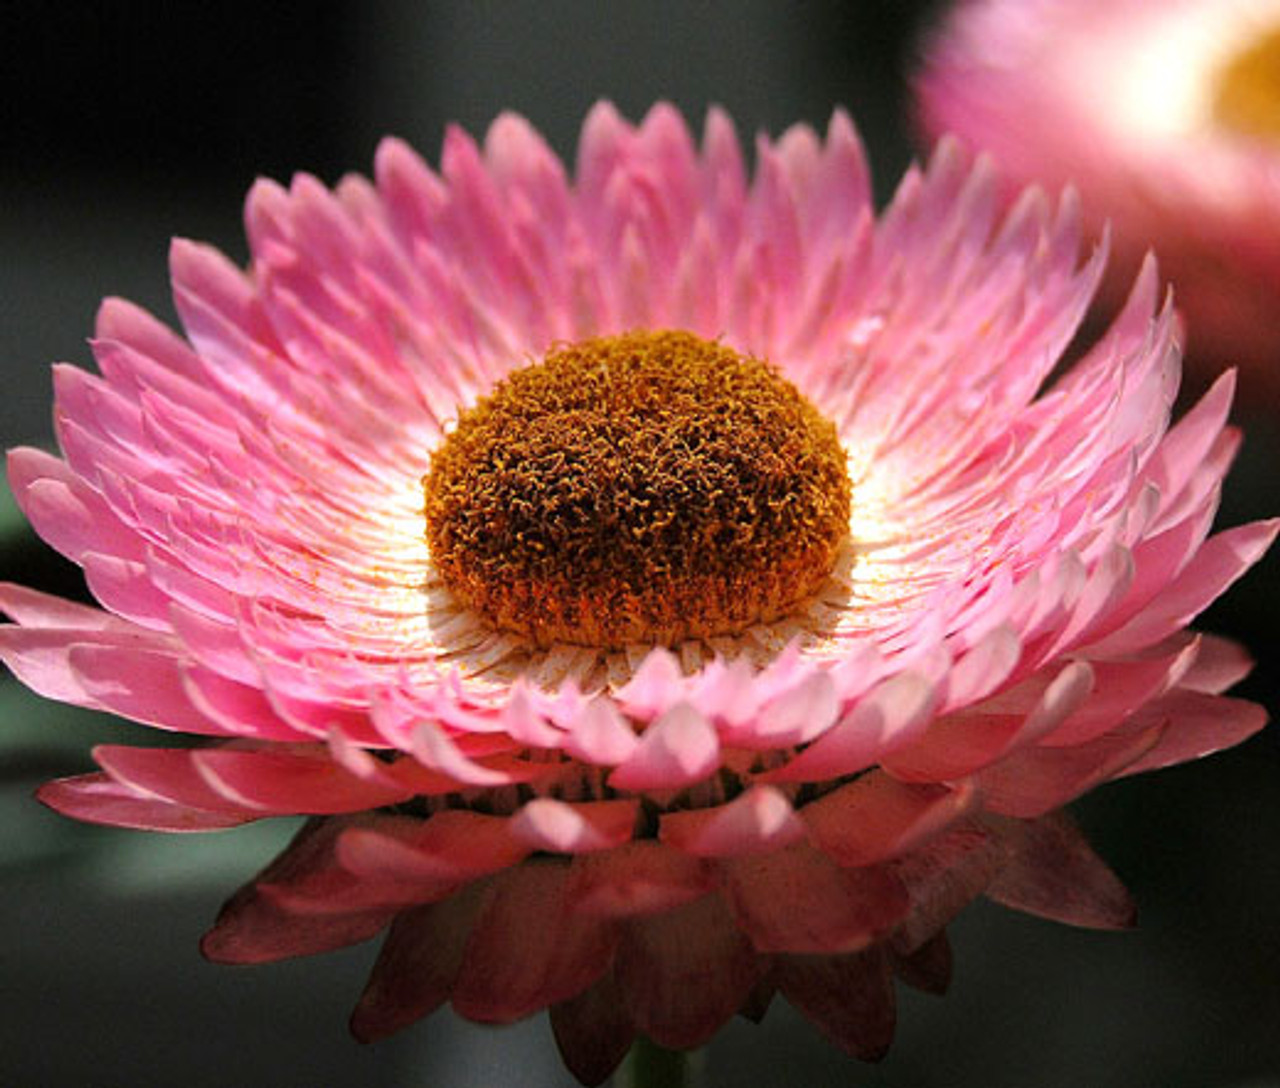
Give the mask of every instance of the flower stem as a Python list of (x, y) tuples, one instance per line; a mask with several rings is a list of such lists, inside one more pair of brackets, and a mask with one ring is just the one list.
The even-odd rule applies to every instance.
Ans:
[(639, 1036), (613, 1080), (613, 1088), (701, 1088), (702, 1054), (664, 1048), (643, 1036)]

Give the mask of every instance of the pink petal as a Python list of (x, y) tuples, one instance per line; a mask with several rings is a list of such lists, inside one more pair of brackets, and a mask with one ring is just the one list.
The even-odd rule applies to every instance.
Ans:
[(1002, 820), (994, 824), (1003, 840), (1011, 846), (1011, 857), (986, 888), (987, 897), (1017, 910), (1069, 924), (1100, 929), (1127, 929), (1135, 923), (1136, 908), (1128, 893), (1113, 872), (1095, 854), (1064, 813), (1054, 813), (1029, 822)]
[(609, 785), (618, 790), (677, 789), (703, 780), (719, 768), (720, 749), (715, 729), (700, 712), (687, 703), (678, 703), (650, 724), (641, 735), (639, 744), (629, 759), (610, 774)]
[(782, 956), (776, 961), (775, 976), (780, 992), (833, 1043), (846, 1053), (864, 1061), (877, 1061), (885, 1055), (892, 1041), (896, 1022), (896, 1007), (888, 958), (882, 949), (876, 948), (865, 952), (836, 956), (807, 957)]
[(1208, 694), (1220, 694), (1242, 680), (1252, 671), (1254, 660), (1244, 647), (1230, 640), (1210, 635), (1199, 635), (1199, 651), (1189, 670), (1181, 678), (1178, 686)]
[(113, 616), (99, 608), (70, 601), (13, 583), (0, 583), (0, 609), (17, 623), (27, 627), (90, 631), (95, 630), (132, 631), (132, 625)]
[(978, 772), (975, 779), (988, 811), (1021, 818), (1033, 818), (1059, 807), (1090, 789), (1124, 772), (1158, 744), (1168, 723), (1156, 723), (1145, 728), (1104, 735), (1086, 743), (1066, 748), (1032, 747), (1016, 753), (999, 763)]
[(528, 781), (545, 772), (545, 768), (527, 765), (520, 767), (508, 760), (500, 767), (468, 758), (444, 730), (431, 722), (420, 722), (413, 732), (412, 749), (414, 757), (431, 770), (451, 778), (463, 785), (473, 787), (489, 787), (509, 785), (521, 781)]
[(450, 996), (459, 971), (470, 932), (482, 900), (484, 885), (476, 884), (444, 900), (397, 914), (350, 1021), (351, 1031), (360, 1042), (372, 1042), (384, 1039), (439, 1008)]
[[(698, 685), (693, 701), (708, 718), (727, 726), (725, 737), (740, 735), (750, 737), (750, 727), (759, 713), (760, 693), (757, 683), (756, 671), (745, 657), (736, 658), (727, 663), (717, 656), (701, 672), (697, 678)], [(761, 676), (759, 683), (767, 683), (767, 676)]]
[(519, 863), (531, 850), (512, 836), (509, 819), (460, 809), (450, 809), (435, 813), (426, 819), (410, 818), (385, 819), (375, 828), (353, 828), (342, 835), (337, 844), (338, 857), (344, 867), (359, 876), (460, 883)]
[(926, 993), (937, 995), (945, 994), (950, 984), (952, 973), (953, 959), (946, 931), (942, 930), (908, 954), (903, 954), (890, 947), (889, 956), (895, 975), (907, 985)]
[(658, 914), (628, 920), (616, 954), (614, 973), (624, 1006), (638, 1030), (663, 1047), (689, 1050), (705, 1043), (747, 1001), (761, 974), (761, 964), (747, 941), (737, 930), (720, 896), (706, 896), (681, 907)]
[(284, 886), (303, 880), (330, 862), (333, 840), (346, 825), (340, 820), (313, 820), (304, 825), (284, 851), (224, 905), (213, 927), (201, 941), (201, 951), (208, 959), (222, 963), (262, 963), (335, 949), (363, 941), (376, 934), (390, 922), (393, 912), (384, 909), (323, 915), (298, 915), (280, 908), (259, 892), (258, 883), (272, 883)]
[(314, 868), (286, 882), (260, 880), (256, 885), (258, 895), (271, 906), (292, 915), (331, 917), (373, 912), (393, 912), (404, 908), (436, 903), (457, 894), (469, 884), (465, 877), (415, 876), (396, 871), (354, 873), (333, 852)]
[(1228, 370), (1219, 375), (1209, 390), (1168, 432), (1154, 454), (1148, 468), (1149, 475), (1169, 501), (1175, 498), (1206, 458), (1225, 426), (1236, 388), (1235, 371)]
[(3, 625), (0, 629), (0, 658), (20, 681), (39, 695), (69, 704), (100, 710), (106, 708), (88, 690), (71, 666), (70, 653), (72, 648), (88, 640), (98, 638), (133, 646), (147, 642), (130, 632), (114, 631), (99, 633), (83, 628), (60, 629)]
[(261, 687), (235, 681), (193, 664), (181, 668), (183, 690), (195, 708), (228, 735), (266, 741), (301, 742), (316, 742), (316, 734), (302, 731), (283, 721)]
[(561, 730), (550, 724), (532, 698), (525, 683), (521, 679), (512, 686), (510, 697), (503, 708), (501, 718), (506, 732), (517, 742), (524, 746), (551, 749), (558, 749), (564, 739)]
[[(213, 391), (201, 362), (186, 343), (154, 319), (147, 318), (168, 341), (141, 347), (104, 331), (104, 325), (100, 318), (97, 335), (91, 344), (95, 360), (110, 385), (141, 405), (163, 404), (167, 410), (190, 410), (212, 424), (234, 429), (237, 416), (233, 408)], [(115, 300), (108, 299), (102, 312), (107, 310)]]
[(245, 648), (238, 624), (233, 621), (214, 618), (171, 600), (168, 611), (169, 621), (175, 634), (199, 663), (228, 679), (242, 684), (261, 685), (262, 680), (260, 671)]
[(840, 710), (835, 683), (827, 671), (814, 671), (770, 700), (764, 707), (757, 709), (750, 726), (739, 731), (731, 730), (726, 733), (725, 742), (755, 748), (782, 748), (806, 743), (826, 732), (835, 721)]
[(1076, 602), (1069, 620), (1048, 652), (1052, 658), (1075, 647), (1089, 643), (1091, 635), (1125, 597), (1136, 579), (1136, 568), (1132, 553), (1129, 549), (1116, 545), (1107, 550), (1089, 573), (1080, 597)]
[(311, 832), (300, 837), (250, 885), (255, 898), (274, 910), (291, 915), (336, 917), (379, 912), (385, 915), (404, 906), (438, 901), (453, 893), (463, 881), (456, 879), (411, 878), (400, 872), (357, 873), (342, 864), (337, 853), (343, 838), (354, 830), (396, 830), (402, 818), (372, 814), (360, 814), (348, 817), (332, 817), (308, 823), (303, 829)]
[(92, 750), (95, 761), (116, 782), (139, 794), (184, 807), (236, 815), (241, 821), (259, 818), (261, 813), (210, 788), (197, 770), (192, 757), (197, 753), (188, 749), (155, 749), (110, 745), (98, 745)]
[(8, 453), (8, 473), (13, 496), (39, 535), (62, 554), (73, 561), (78, 561), (85, 552), (95, 550), (135, 560), (144, 558), (143, 542), (121, 522), (97, 493), (72, 472), (65, 462), (45, 452), (30, 448), (17, 448)]
[(339, 730), (331, 730), (327, 743), (330, 755), (344, 769), (367, 783), (391, 793), (406, 791), (413, 795), (431, 796), (456, 792), (458, 784), (454, 780), (436, 774), (410, 758), (379, 759), (373, 753), (354, 742)]
[(982, 705), (934, 721), (923, 738), (907, 748), (891, 754), (881, 761), (884, 768), (897, 777), (910, 781), (948, 781), (965, 777), (1052, 732), (1087, 698), (1093, 687), (1093, 671), (1087, 663), (1075, 662), (1066, 666), (1046, 687), (1040, 700), (1026, 717), (996, 713), (986, 714)]
[(145, 563), (89, 551), (80, 556), (88, 586), (94, 597), (110, 611), (130, 621), (153, 630), (168, 631), (172, 628), (169, 619), (170, 599), (150, 582)]
[(361, 943), (375, 936), (387, 926), (393, 916), (392, 912), (378, 909), (352, 914), (313, 915), (296, 915), (274, 906), (260, 897), (254, 896), (242, 901), (235, 897), (227, 903), (214, 926), (201, 941), (201, 953), (214, 963), (243, 965), (269, 963), (297, 957), (314, 955)]
[(573, 720), (563, 746), (567, 754), (586, 763), (607, 766), (618, 766), (633, 757), (640, 741), (609, 698), (598, 696), (586, 702)]
[(575, 854), (608, 849), (630, 841), (640, 814), (639, 801), (627, 800), (570, 803), (543, 797), (527, 802), (511, 820), (510, 834), (534, 850)]
[(1258, 561), (1271, 545), (1280, 529), (1280, 519), (1241, 526), (1210, 537), (1180, 574), (1176, 583), (1165, 590), (1157, 600), (1119, 631), (1109, 636), (1103, 645), (1109, 649), (1144, 646), (1160, 640), (1183, 626), (1225, 591), (1227, 587)]
[(979, 796), (970, 783), (960, 783), (955, 788), (901, 783), (882, 771), (874, 770), (804, 806), (800, 813), (814, 844), (840, 866), (864, 866), (906, 854), (953, 824), (977, 805)]
[(784, 766), (760, 777), (766, 782), (816, 781), (840, 777), (866, 768), (888, 752), (906, 743), (930, 722), (936, 698), (936, 686), (916, 672), (903, 672), (881, 682), (835, 725)]
[(929, 842), (893, 864), (893, 872), (906, 888), (910, 903), (910, 914), (893, 939), (893, 946), (898, 953), (910, 955), (934, 937), (970, 902), (985, 890), (1006, 859), (1006, 846), (977, 823), (966, 822)]
[(95, 336), (102, 341), (114, 341), (158, 363), (161, 372), (179, 375), (198, 384), (207, 378), (199, 357), (183, 339), (149, 313), (127, 300), (108, 296), (100, 306), (95, 326)]
[(1189, 690), (1178, 690), (1170, 693), (1144, 709), (1126, 727), (1141, 731), (1141, 736), (1154, 727), (1159, 737), (1146, 753), (1125, 765), (1119, 774), (1126, 776), (1177, 764), (1202, 757), (1239, 743), (1261, 730), (1267, 723), (1268, 713), (1263, 707), (1241, 700)]
[(254, 751), (222, 748), (201, 750), (192, 754), (192, 762), (199, 773), (216, 792), (248, 808), (275, 814), (327, 814), (368, 810), (407, 800), (413, 793), (408, 788), (390, 789), (359, 779), (326, 757), (264, 750)]
[(890, 932), (905, 916), (909, 903), (902, 884), (884, 868), (841, 869), (813, 847), (798, 845), (763, 855), (735, 859), (726, 865), (729, 878), (727, 893), (736, 921), (759, 952), (825, 954), (863, 950)]
[(668, 650), (657, 648), (648, 654), (630, 681), (616, 693), (617, 702), (630, 715), (645, 722), (664, 713), (684, 698), (684, 684), (679, 665), (675, 657)]
[(396, 226), (408, 237), (430, 235), (433, 215), (445, 198), (443, 185), (435, 174), (407, 144), (395, 138), (384, 138), (378, 145), (375, 158), (375, 175), (379, 191)]
[(973, 704), (993, 693), (1010, 675), (1021, 658), (1022, 644), (1016, 632), (1009, 626), (1001, 625), (985, 636), (955, 663), (947, 678), (946, 695), (940, 712), (945, 714), (949, 710)]
[(105, 775), (96, 773), (46, 782), (36, 792), (37, 799), (60, 814), (86, 822), (141, 830), (169, 832), (193, 832), (226, 829), (254, 820), (255, 816), (195, 809), (139, 793)]
[(567, 214), (567, 209), (561, 208), (570, 201), (569, 182), (563, 164), (538, 131), (524, 117), (505, 110), (494, 119), (485, 135), (484, 154), (488, 169), (498, 182), (530, 194), (536, 204), (560, 209), (557, 214)]
[(183, 684), (181, 659), (171, 652), (151, 648), (81, 643), (68, 649), (68, 665), (94, 704), (127, 718), (162, 729), (201, 735), (225, 735), (228, 731), (198, 710), (187, 695)]
[(289, 695), (279, 687), (280, 673), (273, 673), (264, 680), (264, 693), (276, 719), (300, 733), (319, 739), (326, 737), (335, 729), (340, 730), (355, 742), (381, 748), (384, 744), (371, 720), (369, 711), (361, 697), (349, 701), (343, 693), (334, 693), (328, 698), (323, 682), (313, 677), (307, 697), (300, 698)]
[(708, 200), (710, 209), (716, 215), (716, 241), (730, 253), (736, 242), (746, 198), (747, 180), (741, 144), (732, 119), (721, 108), (712, 106), (708, 111), (704, 127), (703, 146), (705, 196)]
[(717, 885), (717, 873), (709, 863), (653, 841), (640, 840), (604, 852), (576, 855), (573, 861), (565, 897), (573, 910), (585, 914), (625, 916), (666, 911), (705, 895)]
[(1136, 660), (1093, 662), (1094, 686), (1084, 704), (1044, 738), (1042, 743), (1049, 746), (1067, 746), (1085, 743), (1114, 727), (1140, 707), (1152, 701), (1179, 682), (1199, 653), (1198, 641), (1193, 639), (1183, 645)]
[(275, 368), (270, 353), (275, 344), (248, 278), (223, 255), (212, 248), (183, 239), (174, 239), (170, 252), (170, 268), (175, 304), (189, 338), (204, 361), (208, 372), (221, 387), (237, 389), (242, 397), (268, 409), (278, 404), (288, 384)]
[(565, 896), (568, 863), (547, 860), (526, 862), (497, 878), (475, 921), (452, 993), (453, 1008), (463, 1017), (489, 1023), (510, 1023), (581, 992), (608, 970), (617, 936), (614, 925), (607, 920), (569, 914)]
[[(1127, 593), (1098, 631), (1094, 653), (1110, 655), (1114, 632), (1122, 631), (1135, 616), (1141, 616), (1180, 575), (1188, 563), (1202, 546), (1210, 528), (1218, 499), (1216, 491), (1207, 496), (1199, 507), (1160, 533), (1148, 536), (1135, 545), (1132, 551), (1135, 568), (1134, 580)], [(1132, 646), (1125, 646), (1126, 638), (1122, 633), (1113, 643), (1122, 652)]]
[(719, 857), (771, 851), (786, 846), (804, 837), (804, 825), (794, 811), (790, 800), (776, 788), (765, 785), (754, 785), (727, 804), (710, 808), (668, 812), (661, 815), (659, 823), (659, 837), (661, 841), (693, 855)]
[(604, 1083), (624, 1059), (635, 1037), (635, 1028), (625, 1008), (614, 976), (611, 970), (582, 993), (550, 1007), (550, 1020), (558, 1049), (567, 1068), (583, 1085), (593, 1088)]

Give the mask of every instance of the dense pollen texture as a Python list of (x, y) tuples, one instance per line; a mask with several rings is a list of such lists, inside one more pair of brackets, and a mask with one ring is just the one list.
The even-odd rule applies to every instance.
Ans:
[(754, 623), (775, 620), (817, 591), (831, 570), (850, 520), (851, 486), (835, 428), (770, 364), (684, 332), (660, 331), (597, 338), (554, 349), (545, 359), (513, 373), (462, 417), (433, 456), (424, 484), (427, 537), (436, 571), (449, 590), (500, 628), (525, 634), (543, 646), (558, 641), (613, 647), (738, 633)]

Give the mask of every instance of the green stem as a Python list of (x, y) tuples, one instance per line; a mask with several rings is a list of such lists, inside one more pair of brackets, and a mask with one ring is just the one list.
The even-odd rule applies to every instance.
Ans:
[(703, 1054), (664, 1048), (640, 1035), (613, 1079), (614, 1088), (700, 1088), (702, 1081)]

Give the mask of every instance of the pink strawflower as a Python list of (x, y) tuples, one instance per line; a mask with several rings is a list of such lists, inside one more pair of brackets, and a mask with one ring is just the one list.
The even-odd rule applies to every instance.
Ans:
[[(604, 1080), (639, 1032), (670, 1048), (699, 1047), (735, 1012), (758, 1017), (777, 991), (854, 1056), (880, 1056), (894, 1030), (893, 978), (935, 992), (948, 984), (947, 922), (976, 895), (1075, 925), (1125, 927), (1131, 900), (1059, 809), (1096, 784), (1229, 747), (1263, 727), (1261, 708), (1220, 694), (1249, 670), (1244, 651), (1185, 626), (1263, 553), (1278, 530), (1272, 522), (1207, 535), (1239, 434), (1227, 424), (1231, 376), (1169, 428), (1180, 365), (1175, 320), (1148, 263), (1116, 323), (1070, 372), (1044, 388), (1103, 274), (1101, 251), (1080, 262), (1077, 204), (1029, 192), (1003, 216), (992, 172), (946, 142), (875, 218), (861, 146), (848, 117), (837, 112), (824, 140), (802, 125), (759, 145), (750, 179), (730, 120), (713, 110), (699, 148), (675, 110), (659, 105), (635, 128), (604, 104), (586, 119), (573, 177), (523, 119), (501, 116), (480, 145), (453, 129), (437, 174), (398, 140), (381, 144), (373, 180), (257, 182), (248, 199), (249, 270), (192, 241), (173, 244), (172, 276), (184, 337), (122, 300), (103, 304), (93, 347), (102, 375), (55, 367), (58, 457), (26, 448), (10, 454), (12, 488), (39, 534), (82, 567), (102, 610), (4, 585), (0, 655), (38, 693), (205, 739), (195, 748), (97, 747), (100, 773), (48, 783), (40, 798), (74, 818), (141, 829), (202, 832), (278, 815), (313, 816), (284, 853), (228, 902), (203, 946), (219, 962), (266, 962), (388, 935), (351, 1024), (360, 1039), (383, 1037), (449, 1001), (464, 1018), (505, 1024), (547, 1008), (568, 1067), (587, 1084)], [(548, 465), (494, 506), (473, 536), (433, 520), (434, 562), (423, 515), (468, 500), (477, 486), (444, 479), (446, 458), (518, 384), (503, 377), (557, 351), (581, 368), (556, 397), (604, 372), (607, 354), (659, 359), (629, 401), (626, 432), (603, 437), (589, 397), (564, 433), (616, 457), (656, 413), (674, 416), (635, 463), (570, 478), (569, 455), (501, 429), (480, 489)], [(572, 488), (596, 487), (586, 508), (610, 509), (631, 475), (643, 580), (563, 574), (569, 543), (527, 544), (570, 523)], [(840, 530), (812, 545), (818, 589), (780, 596), (794, 555), (757, 529), (771, 518), (801, 534), (815, 519), (790, 516), (819, 449), (842, 448), (839, 483), (811, 473)], [(686, 411), (734, 412), (756, 378), (768, 385), (763, 449), (736, 463), (755, 423), (684, 425)], [(485, 566), (515, 611), (480, 614), (440, 572), (456, 558)], [(727, 402), (645, 393), (667, 368), (734, 375)], [(647, 619), (666, 585), (700, 600), (705, 556), (727, 592), (671, 618)], [(583, 570), (594, 572), (631, 541), (589, 514)], [(775, 408), (805, 422), (795, 461), (771, 476)], [(569, 636), (607, 623), (633, 637), (638, 623), (681, 634), (603, 646)], [(667, 456), (720, 476), (703, 496)], [(774, 566), (725, 567), (744, 540)], [(765, 589), (774, 594), (755, 622), (732, 617)], [(541, 488), (554, 512), (519, 523)], [(729, 508), (743, 475), (761, 490)], [(800, 395), (746, 355), (772, 361)]]
[(1280, 408), (1280, 179), (1280, 4), (1273, 0), (961, 0), (930, 40), (917, 86), (921, 124), (931, 136), (952, 133), (991, 153), (1014, 185), (1077, 186), (1093, 233), (1110, 223), (1116, 245), (1115, 289), (1136, 269), (1147, 249), (1155, 247), (1188, 318), (1191, 358), (1214, 366), (1241, 363), (1246, 390)]

